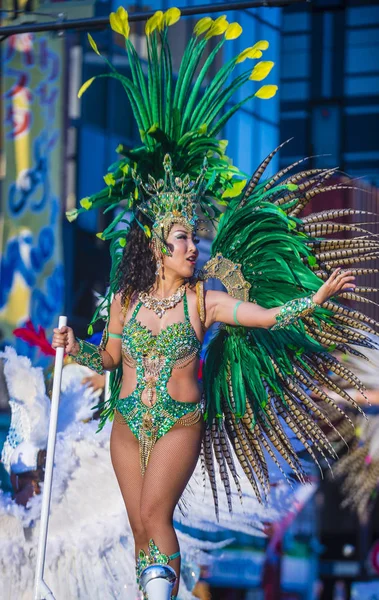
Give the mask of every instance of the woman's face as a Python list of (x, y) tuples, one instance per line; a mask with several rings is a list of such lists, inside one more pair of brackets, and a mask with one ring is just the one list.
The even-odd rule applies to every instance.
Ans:
[(185, 226), (181, 224), (174, 224), (171, 229), (166, 241), (171, 254), (171, 256), (164, 255), (163, 262), (165, 269), (171, 270), (177, 275), (183, 278), (187, 278), (192, 277), (194, 272), (197, 258), (199, 253), (197, 247), (198, 241), (194, 233), (185, 228)]

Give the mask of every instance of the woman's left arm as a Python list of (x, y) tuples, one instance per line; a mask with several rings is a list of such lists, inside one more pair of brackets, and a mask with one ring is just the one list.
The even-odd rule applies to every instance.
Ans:
[[(205, 296), (206, 312), (207, 317), (206, 324), (207, 328), (215, 322), (220, 322), (231, 325), (239, 325), (247, 327), (251, 327), (264, 328), (268, 329), (278, 324), (281, 316), (285, 317), (285, 312), (290, 303), (297, 300), (291, 301), (284, 305), (269, 309), (263, 307), (251, 302), (244, 302), (238, 301), (224, 292), (212, 291), (208, 291)], [(355, 288), (354, 282), (355, 278), (350, 271), (343, 272), (339, 267), (332, 274), (329, 278), (312, 297), (307, 297), (309, 306), (322, 304), (331, 297), (348, 290)], [(298, 317), (301, 316), (299, 311)]]

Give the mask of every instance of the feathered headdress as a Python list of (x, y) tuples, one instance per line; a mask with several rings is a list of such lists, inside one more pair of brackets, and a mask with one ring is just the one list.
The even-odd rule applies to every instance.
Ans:
[[(254, 97), (267, 99), (276, 94), (277, 85), (263, 85), (231, 108), (225, 109), (238, 88), (250, 81), (261, 81), (268, 75), (275, 63), (268, 61), (262, 61), (231, 79), (235, 67), (247, 60), (258, 60), (269, 45), (267, 41), (259, 41), (224, 64), (203, 90), (216, 57), (225, 44), (241, 35), (242, 27), (237, 23), (228, 23), (225, 14), (216, 19), (205, 17), (196, 23), (193, 34), (186, 47), (177, 74), (173, 75), (168, 29), (180, 19), (180, 9), (172, 8), (165, 12), (158, 11), (147, 21), (145, 29), (147, 49), (147, 74), (133, 44), (129, 37), (130, 29), (127, 11), (121, 7), (109, 16), (112, 29), (124, 37), (131, 73), (130, 78), (117, 72), (113, 65), (103, 56), (111, 71), (85, 81), (78, 93), (79, 98), (97, 78), (110, 77), (118, 80), (127, 94), (141, 137), (141, 146), (130, 150), (121, 144), (116, 148), (121, 158), (111, 166), (104, 178), (107, 187), (97, 193), (80, 201), (81, 208), (68, 211), (68, 220), (74, 220), (79, 213), (95, 207), (110, 211), (122, 202), (123, 209), (112, 222), (98, 237), (111, 240), (112, 272), (116, 271), (121, 255), (120, 249), (125, 246), (129, 227), (126, 213), (131, 211), (136, 219), (143, 213), (151, 223), (151, 227), (141, 224), (147, 236), (166, 237), (170, 224), (181, 218), (192, 228), (200, 212), (209, 220), (217, 221), (222, 213), (219, 205), (227, 205), (228, 199), (240, 193), (246, 182), (244, 174), (235, 167), (225, 153), (227, 142), (217, 137), (227, 122), (243, 104)], [(92, 36), (88, 34), (89, 43), (96, 54), (101, 54)], [(216, 37), (220, 38), (215, 47), (210, 49), (211, 40)]]

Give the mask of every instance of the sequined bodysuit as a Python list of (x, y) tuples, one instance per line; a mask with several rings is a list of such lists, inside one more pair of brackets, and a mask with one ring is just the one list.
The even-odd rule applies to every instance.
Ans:
[[(142, 305), (142, 301), (137, 304), (129, 321), (125, 324), (122, 335), (122, 352), (124, 362), (129, 366), (136, 369), (137, 386), (129, 396), (119, 399), (116, 408), (139, 441), (140, 447), (141, 469), (144, 474), (152, 448), (156, 441), (166, 433), (178, 422), (184, 425), (192, 425), (201, 419), (201, 403), (182, 402), (175, 400), (169, 395), (167, 387), (173, 368), (184, 368), (200, 355), (201, 346), (189, 318), (187, 298), (185, 293), (183, 300), (185, 320), (168, 326), (155, 335), (144, 325), (139, 322), (136, 317)], [(147, 388), (147, 406), (142, 400), (142, 393)], [(153, 389), (157, 393), (153, 404)]]

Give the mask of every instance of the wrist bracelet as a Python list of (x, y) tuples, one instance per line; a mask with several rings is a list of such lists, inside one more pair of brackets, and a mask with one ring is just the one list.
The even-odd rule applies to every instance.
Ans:
[(76, 338), (76, 339), (79, 344), (79, 351), (77, 355), (70, 354), (77, 363), (84, 366), (88, 367), (99, 374), (103, 374), (104, 370), (101, 353), (99, 347), (89, 342)]
[(108, 323), (104, 328), (99, 346), (99, 350), (105, 350), (109, 339), (111, 338), (118, 339), (122, 339), (122, 334), (118, 334), (110, 332), (109, 333), (108, 327)]
[(288, 302), (282, 306), (279, 312), (276, 316), (276, 324), (270, 329), (273, 330), (280, 329), (288, 326), (295, 322), (299, 319), (313, 312), (318, 305), (313, 300), (313, 293), (312, 295), (300, 298), (297, 298)]
[(235, 304), (233, 312), (233, 318), (234, 322), (237, 326), (241, 326), (240, 322), (238, 321), (237, 314), (237, 310), (240, 304), (242, 304), (242, 301), (240, 300)]

